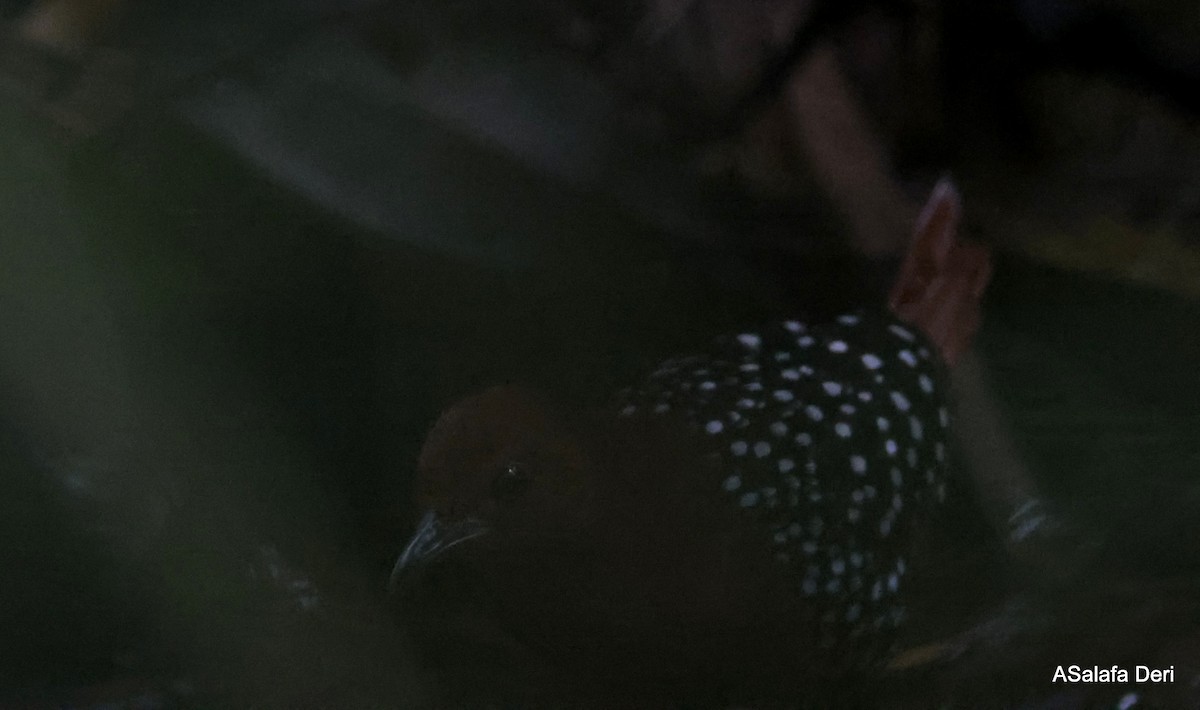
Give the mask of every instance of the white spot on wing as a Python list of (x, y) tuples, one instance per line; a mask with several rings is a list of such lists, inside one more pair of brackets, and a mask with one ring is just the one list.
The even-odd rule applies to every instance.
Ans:
[(867, 472), (867, 463), (864, 457), (857, 455), (851, 455), (850, 460), (851, 468), (856, 474), (863, 475)]
[(757, 350), (761, 344), (761, 339), (758, 335), (750, 333), (737, 335), (737, 340), (744, 346), (747, 348)]
[(837, 353), (844, 353), (848, 350), (848, 346), (843, 340), (834, 340), (829, 343), (828, 348), (830, 352)]
[(835, 397), (841, 394), (842, 390), (841, 384), (833, 381), (827, 381), (822, 384), (822, 387), (827, 394), (832, 397)]
[(917, 360), (914, 354), (907, 349), (903, 349), (898, 352), (898, 358), (911, 367), (915, 367), (917, 364)]
[(850, 425), (844, 422), (838, 422), (835, 426), (835, 430), (839, 437), (844, 438), (851, 438), (852, 432)]
[(878, 370), (882, 365), (882, 361), (875, 355), (871, 353), (862, 354), (861, 360), (865, 366), (870, 370)]
[(794, 400), (794, 394), (789, 390), (780, 389), (773, 392), (773, 397), (780, 402), (788, 402)]
[(717, 434), (723, 431), (724, 427), (723, 423), (717, 420), (711, 420), (705, 426), (705, 431), (710, 434)]
[(740, 488), (742, 482), (740, 476), (736, 475), (731, 475), (724, 480), (723, 485), (724, 491), (733, 492)]
[(914, 334), (905, 328), (897, 324), (893, 324), (887, 329), (898, 337), (908, 342), (914, 342), (915, 338)]
[(731, 453), (735, 456), (744, 456), (748, 450), (747, 442), (740, 440), (731, 443), (730, 448)]
[(896, 408), (903, 412), (907, 412), (911, 407), (909, 400), (900, 392), (896, 391), (892, 391), (890, 396)]
[(755, 442), (753, 449), (755, 454), (759, 458), (764, 458), (770, 454), (771, 448), (767, 442), (763, 441)]

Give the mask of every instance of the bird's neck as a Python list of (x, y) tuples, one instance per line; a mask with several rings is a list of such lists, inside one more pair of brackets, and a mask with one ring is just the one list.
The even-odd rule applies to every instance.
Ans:
[(643, 611), (686, 624), (692, 616), (711, 618), (716, 607), (733, 623), (749, 623), (756, 611), (738, 607), (744, 599), (763, 598), (743, 587), (773, 584), (780, 576), (780, 566), (770, 557), (769, 547), (757, 526), (748, 524), (742, 512), (731, 507), (721, 495), (717, 463), (703, 455), (701, 443), (692, 429), (671, 417), (655, 417), (610, 419), (602, 437), (592, 442), (595, 461), (603, 462), (597, 520), (592, 532), (596, 553), (592, 558), (601, 584), (614, 584), (613, 597), (620, 598), (622, 586), (635, 579), (639, 598), (625, 600), (633, 606), (644, 605)]

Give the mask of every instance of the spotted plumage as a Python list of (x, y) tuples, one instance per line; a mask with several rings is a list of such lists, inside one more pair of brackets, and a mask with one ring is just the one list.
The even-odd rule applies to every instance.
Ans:
[(695, 355), (667, 361), (617, 399), (614, 411), (577, 411), (517, 385), (494, 387), (453, 404), (439, 417), (422, 447), (413, 495), (423, 513), (392, 570), (392, 588), (412, 588), (435, 558), (455, 560), (443, 570), (481, 602), (473, 611), (533, 650), (566, 677), (605, 689), (640, 685), (647, 707), (767, 702), (788, 706), (803, 698), (821, 706), (851, 705), (880, 664), (904, 614), (913, 529), (942, 494), (949, 418), (939, 391), (943, 361), (951, 364), (966, 350), (979, 321), (979, 301), (990, 270), (987, 251), (957, 241), (958, 194), (947, 182), (937, 186), (914, 231), (914, 240), (887, 301), (888, 316), (856, 311), (818, 325), (789, 320), (722, 338)]
[(830, 645), (852, 638), (893, 631), (904, 617), (903, 591), (910, 528), (922, 510), (943, 497), (948, 416), (938, 384), (941, 366), (928, 343), (913, 328), (894, 319), (857, 311), (816, 326), (791, 319), (715, 341), (705, 353), (666, 361), (642, 383), (621, 393), (617, 412), (625, 416), (641, 413), (680, 417), (700, 432), (705, 453), (716, 462), (720, 477), (712, 485), (759, 525), (778, 562), (793, 572), (796, 589), (820, 610), (823, 642)]

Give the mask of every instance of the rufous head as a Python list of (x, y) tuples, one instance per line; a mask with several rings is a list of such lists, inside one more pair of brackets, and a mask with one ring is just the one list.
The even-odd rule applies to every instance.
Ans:
[(428, 435), (418, 461), (416, 501), (423, 512), (417, 530), (394, 567), (391, 583), (394, 588), (407, 572), (468, 541), (502, 550), (509, 547), (548, 545), (579, 532), (586, 523), (595, 492), (594, 473), (589, 468), (588, 457), (571, 421), (542, 397), (527, 389), (509, 385), (494, 387), (456, 403), (443, 413)]

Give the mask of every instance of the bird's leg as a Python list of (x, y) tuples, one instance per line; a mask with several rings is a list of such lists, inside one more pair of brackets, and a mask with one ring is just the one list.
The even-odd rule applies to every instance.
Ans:
[(990, 250), (980, 245), (966, 243), (957, 238), (961, 215), (961, 202), (956, 188), (950, 180), (944, 178), (934, 189), (918, 220), (910, 246), (904, 257), (899, 276), (889, 296), (889, 306), (897, 316), (919, 328), (936, 344), (947, 363), (953, 365), (968, 348), (980, 322), (980, 301), (991, 274)]
[[(962, 241), (957, 234), (961, 218), (961, 199), (952, 181), (943, 178), (934, 189), (917, 222), (912, 240), (888, 300), (895, 315), (921, 329), (937, 346), (950, 366), (956, 417), (955, 434), (966, 461), (970, 481), (990, 522), (1015, 560), (1032, 566), (1037, 575), (1052, 582), (1077, 569), (1088, 558), (1072, 531), (1047, 510), (1031, 473), (1020, 457), (988, 386), (985, 363), (969, 347), (981, 321), (981, 299), (991, 275), (991, 256), (987, 247)], [(1064, 541), (1077, 551), (1075, 555), (1064, 555)]]

